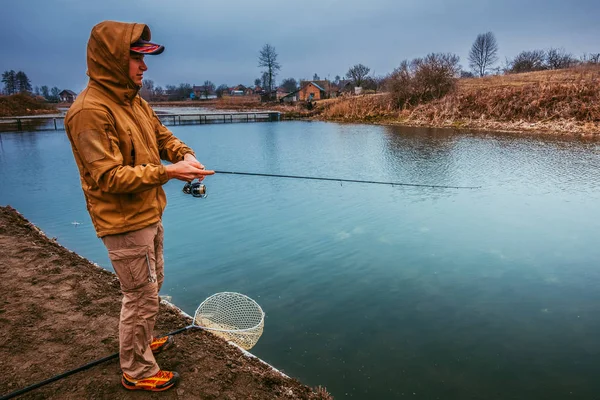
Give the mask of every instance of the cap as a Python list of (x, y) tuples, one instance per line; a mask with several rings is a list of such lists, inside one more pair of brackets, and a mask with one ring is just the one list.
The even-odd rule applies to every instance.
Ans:
[(140, 39), (131, 45), (130, 48), (130, 52), (141, 54), (156, 55), (161, 54), (164, 50), (164, 46), (150, 42), (145, 40)]

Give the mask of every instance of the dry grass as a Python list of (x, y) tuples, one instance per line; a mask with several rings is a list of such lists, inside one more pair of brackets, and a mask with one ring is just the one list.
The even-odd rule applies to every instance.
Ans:
[(360, 122), (376, 122), (395, 117), (399, 112), (394, 108), (387, 95), (383, 94), (370, 95), (352, 96), (335, 99), (324, 100), (317, 103), (317, 109), (321, 118), (329, 120), (344, 121), (351, 122), (355, 121)]
[(55, 106), (47, 103), (42, 99), (33, 97), (25, 94), (14, 94), (16, 95), (4, 96), (0, 96), (0, 117), (32, 115), (46, 114), (58, 112)]
[(556, 71), (545, 71), (459, 80), (457, 88), (454, 92), (438, 100), (401, 111), (395, 110), (387, 97), (382, 95), (353, 97), (338, 99), (322, 104), (320, 118), (341, 121), (393, 123), (411, 125), (518, 131), (535, 131), (549, 133), (600, 134), (600, 67), (592, 67), (588, 66)]

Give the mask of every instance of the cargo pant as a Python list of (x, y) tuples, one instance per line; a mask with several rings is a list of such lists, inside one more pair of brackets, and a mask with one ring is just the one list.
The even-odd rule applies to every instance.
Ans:
[(122, 234), (104, 236), (102, 239), (108, 251), (110, 260), (119, 279), (123, 296), (119, 327), (120, 363), (122, 371), (134, 378), (139, 379), (148, 377), (157, 373), (159, 369), (150, 347), (152, 341), (155, 322), (159, 307), (159, 300), (158, 293), (164, 280), (163, 231), (162, 223), (159, 222), (142, 229)]

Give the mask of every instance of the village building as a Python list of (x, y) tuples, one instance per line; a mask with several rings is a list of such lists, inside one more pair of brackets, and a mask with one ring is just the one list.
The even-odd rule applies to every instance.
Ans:
[(216, 98), (216, 95), (213, 87), (211, 86), (198, 86), (194, 85), (192, 88), (194, 97), (192, 98), (201, 99), (209, 99)]
[(301, 82), (301, 88), (299, 91), (299, 101), (314, 101), (323, 99), (327, 98), (326, 95), (326, 90), (314, 81), (307, 82)]
[(69, 103), (73, 103), (77, 95), (76, 93), (70, 90), (65, 89), (59, 93), (59, 97), (61, 102)]

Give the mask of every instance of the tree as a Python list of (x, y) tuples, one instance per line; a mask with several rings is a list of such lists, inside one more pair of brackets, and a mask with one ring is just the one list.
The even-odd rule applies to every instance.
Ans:
[(146, 100), (150, 100), (154, 93), (154, 83), (152, 80), (148, 79), (144, 79), (142, 82), (142, 87), (140, 91), (140, 96)]
[(315, 80), (320, 80), (320, 78), (316, 72), (315, 74), (314, 74), (312, 79)]
[(411, 61), (405, 60), (394, 71), (386, 80), (393, 102), (400, 108), (404, 108), (443, 97), (455, 88), (456, 82), (456, 78), (460, 70), (459, 61), (459, 57), (451, 53), (432, 53), (423, 58), (416, 58)]
[(357, 87), (361, 87), (364, 80), (370, 71), (371, 69), (361, 64), (357, 64), (349, 69), (346, 75), (347, 78), (352, 80)]
[(530, 51), (523, 51), (516, 56), (513, 60), (507, 62), (507, 72), (512, 73), (519, 73), (537, 71), (546, 69), (545, 61), (546, 59), (546, 54), (544, 50), (534, 50)]
[(338, 75), (336, 75), (334, 79), (334, 82), (336, 85), (339, 84), (339, 83), (341, 79), (342, 78)]
[(37, 96), (41, 95), (40, 94), (40, 90), (39, 86), (35, 86), (34, 90), (34, 94)]
[(29, 79), (26, 74), (22, 71), (18, 71), (15, 76), (16, 90), (16, 92), (23, 93), (27, 92), (31, 92), (32, 88), (31, 83)]
[(256, 86), (260, 86), (261, 84), (261, 78), (256, 78), (254, 81), (254, 85)]
[(14, 70), (9, 70), (11, 71), (5, 71), (2, 75), (2, 81), (4, 84), (4, 93), (8, 95), (11, 95), (15, 93), (17, 89), (16, 74)]
[(203, 95), (205, 99), (208, 99), (208, 96), (214, 92), (215, 90), (215, 84), (208, 80), (207, 79), (204, 83), (204, 84), (201, 91), (201, 95)]
[(592, 53), (590, 54), (584, 54), (581, 58), (581, 62), (585, 64), (600, 64), (600, 53)]
[(552, 70), (568, 68), (576, 65), (578, 61), (571, 54), (566, 52), (564, 49), (550, 48), (546, 53), (546, 64), (547, 68)]
[(498, 58), (497, 56), (498, 46), (495, 36), (491, 31), (483, 34), (478, 35), (471, 48), (468, 58), (470, 66), (475, 73), (481, 77), (485, 76), (487, 69), (492, 65), (497, 62)]
[(277, 60), (278, 56), (274, 47), (269, 44), (265, 44), (259, 53), (258, 66), (266, 69), (263, 74), (263, 81), (264, 79), (264, 74), (267, 73), (267, 78), (265, 88), (269, 94), (273, 91), (275, 82), (275, 78), (277, 74), (281, 67)]
[(297, 82), (293, 77), (291, 78), (287, 78), (282, 81), (281, 87), (285, 89), (285, 91), (289, 92), (293, 92), (297, 90), (297, 86), (298, 86)]
[(58, 102), (59, 100), (60, 89), (57, 87), (52, 87), (52, 88), (50, 91), (51, 96), (50, 97), (51, 101)]
[(181, 83), (177, 89), (176, 90), (176, 96), (177, 100), (183, 100), (189, 98), (191, 93), (193, 93), (193, 89), (191, 85), (188, 83)]
[(44, 85), (40, 87), (41, 94), (46, 100), (50, 100), (50, 95), (48, 86)]
[(164, 89), (160, 86), (158, 86), (154, 88), (154, 96), (159, 97), (163, 95), (164, 93)]
[[(229, 89), (227, 84), (222, 84), (217, 87), (215, 92), (216, 92), (217, 97), (220, 98), (224, 95), (223, 94), (227, 93)], [(259, 82), (260, 84), (260, 79)], [(255, 85), (258, 86), (260, 85)], [(256, 81), (255, 82), (256, 84)]]

